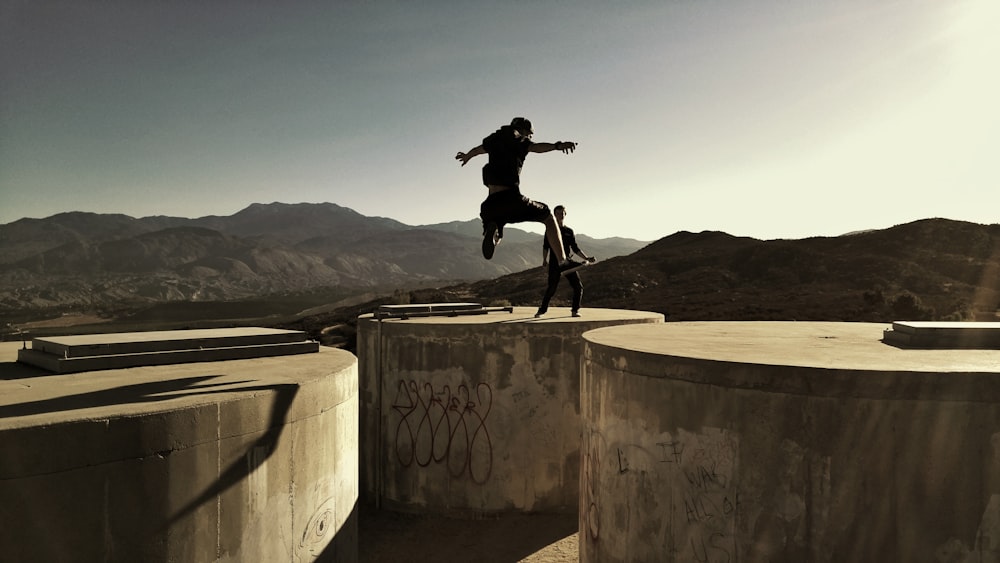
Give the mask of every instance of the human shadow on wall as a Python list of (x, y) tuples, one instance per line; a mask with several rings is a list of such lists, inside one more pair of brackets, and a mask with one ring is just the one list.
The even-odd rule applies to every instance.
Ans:
[[(245, 454), (240, 456), (222, 472), (216, 481), (172, 516), (166, 524), (166, 528), (193, 512), (199, 507), (248, 477), (268, 460), (273, 453), (298, 390), (297, 384), (259, 385), (248, 385), (253, 380), (233, 380), (211, 383), (207, 382), (222, 375), (203, 375), (182, 378), (142, 382), (128, 385), (0, 406), (0, 419), (111, 406), (160, 402), (187, 396), (229, 393), (233, 394), (257, 391), (274, 391), (275, 395), (264, 434), (247, 446)], [(264, 451), (263, 455), (249, 455), (258, 453)]]
[[(276, 391), (265, 433), (259, 438), (247, 446), (245, 454), (238, 457), (221, 473), (217, 481), (188, 503), (169, 519), (165, 527), (169, 527), (198, 509), (203, 504), (214, 499), (230, 488), (247, 478), (267, 461), (275, 452), (277, 443), (287, 421), (287, 417), (299, 387), (293, 383), (268, 386), (259, 387), (255, 389), (268, 389)], [(264, 452), (264, 455), (249, 455), (253, 452)], [(241, 390), (250, 388), (238, 388)]]

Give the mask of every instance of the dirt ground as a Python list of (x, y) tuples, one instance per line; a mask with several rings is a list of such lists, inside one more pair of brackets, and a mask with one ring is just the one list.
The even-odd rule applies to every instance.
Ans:
[(359, 544), (359, 563), (431, 563), (471, 562), (484, 563), (566, 563), (578, 561), (577, 515), (521, 514), (504, 515), (498, 518), (467, 520), (438, 516), (412, 515), (362, 508), (360, 515)]

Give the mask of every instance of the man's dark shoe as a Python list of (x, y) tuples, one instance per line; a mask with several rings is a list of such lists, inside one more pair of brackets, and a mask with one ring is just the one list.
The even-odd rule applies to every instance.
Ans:
[(484, 257), (488, 260), (493, 257), (496, 246), (499, 241), (497, 224), (493, 222), (484, 224), (484, 236), (482, 244), (482, 252)]
[(568, 260), (560, 265), (559, 268), (561, 274), (564, 275), (574, 272), (588, 265), (588, 263), (584, 262), (577, 262), (572, 260)]

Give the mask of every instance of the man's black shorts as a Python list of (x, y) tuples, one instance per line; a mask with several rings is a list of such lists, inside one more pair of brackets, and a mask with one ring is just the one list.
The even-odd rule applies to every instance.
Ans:
[(522, 222), (545, 222), (551, 214), (549, 208), (546, 204), (532, 200), (524, 196), (517, 189), (508, 189), (489, 195), (481, 205), (481, 211), (480, 216), (484, 223), (494, 222), (499, 225)]

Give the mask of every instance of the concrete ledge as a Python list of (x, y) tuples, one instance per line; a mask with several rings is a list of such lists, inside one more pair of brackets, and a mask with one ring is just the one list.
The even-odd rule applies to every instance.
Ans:
[(362, 466), (363, 491), (374, 504), (394, 510), (468, 516), (496, 515), (508, 512), (574, 512), (577, 508), (579, 465), (579, 378), (583, 347), (582, 333), (596, 328), (633, 323), (663, 323), (661, 313), (584, 308), (576, 319), (567, 308), (552, 308), (545, 317), (534, 319), (535, 308), (515, 307), (508, 313), (382, 319), (366, 314), (359, 319), (358, 354), (361, 374)]
[(989, 538), (1000, 537), (1000, 400), (1000, 350), (905, 350), (880, 342), (886, 325), (859, 323), (740, 322), (686, 322), (598, 329), (584, 334), (586, 358), (581, 382), (582, 454), (580, 505), (580, 562), (595, 562), (676, 560), (800, 562), (960, 560), (997, 553)]
[(613, 361), (622, 362), (632, 371), (650, 376), (771, 392), (847, 398), (922, 399), (1000, 402), (1000, 389), (995, 384), (1000, 361), (1000, 350), (920, 350), (902, 349), (882, 343), (882, 334), (888, 325), (873, 323), (794, 322), (679, 322), (650, 327), (627, 327), (594, 331), (585, 335), (593, 361), (603, 364)]
[(0, 553), (14, 561), (233, 561), (324, 560), (357, 560), (358, 435), (357, 360), (348, 352), (327, 348), (304, 355), (109, 370), (57, 375), (12, 361), (21, 343), (4, 343), (0, 345), (0, 506), (4, 506), (0, 523)]

